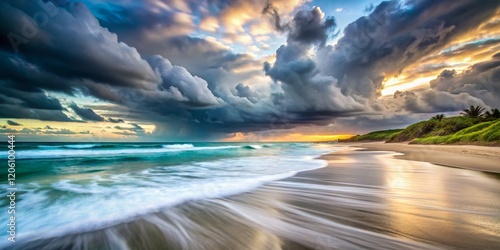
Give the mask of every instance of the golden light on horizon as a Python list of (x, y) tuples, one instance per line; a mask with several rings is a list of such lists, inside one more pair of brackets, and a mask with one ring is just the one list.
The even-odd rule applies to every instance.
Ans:
[(351, 137), (354, 135), (346, 134), (331, 135), (313, 134), (291, 133), (285, 135), (273, 136), (265, 137), (267, 136), (258, 136), (252, 133), (246, 134), (240, 132), (236, 132), (233, 137), (226, 138), (221, 141), (226, 142), (239, 142), (250, 141), (273, 142), (322, 142), (333, 141), (341, 139), (346, 139)]

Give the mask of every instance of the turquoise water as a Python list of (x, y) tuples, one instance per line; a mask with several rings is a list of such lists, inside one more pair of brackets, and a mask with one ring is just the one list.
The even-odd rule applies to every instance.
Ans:
[[(496, 174), (439, 166), (429, 163), (395, 159), (397, 153), (365, 151), (339, 144), (302, 144), (298, 143), (252, 144), (247, 143), (119, 144), (102, 143), (90, 144), (34, 144), (16, 143), (17, 167), (16, 227), (17, 233), (16, 243), (8, 242), (6, 233), (0, 244), (0, 249), (83, 249), (323, 249), (493, 249), (500, 244), (500, 179)], [(336, 151), (322, 159), (327, 159), (330, 167), (322, 168), (327, 163), (315, 157)], [(0, 215), (0, 221), (8, 221), (6, 208)], [(6, 207), (8, 199), (1, 199), (2, 206)], [(2, 183), (1, 189), (6, 191), (6, 184)]]
[[(18, 240), (57, 236), (73, 232), (84, 232), (131, 220), (138, 216), (153, 212), (191, 200), (220, 197), (241, 193), (258, 187), (267, 182), (292, 176), (297, 172), (324, 167), (326, 162), (314, 158), (334, 150), (331, 145), (300, 143), (253, 144), (249, 143), (188, 143), (180, 144), (158, 143), (100, 143), (94, 144), (48, 143), (16, 143), (17, 214), (17, 234)], [(0, 213), (0, 221), (8, 221), (8, 213)], [(7, 206), (7, 199), (1, 199), (2, 208)], [(3, 181), (1, 190), (6, 190), (7, 184)]]

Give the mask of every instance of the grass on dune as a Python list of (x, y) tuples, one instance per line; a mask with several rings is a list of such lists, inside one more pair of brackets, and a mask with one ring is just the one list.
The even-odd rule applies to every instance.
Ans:
[(493, 121), (489, 121), (480, 123), (464, 129), (452, 134), (443, 136), (432, 136), (421, 138), (414, 139), (411, 143), (424, 144), (493, 144), (500, 144), (500, 120)]
[(375, 141), (398, 142), (409, 142), (413, 144), (471, 144), (494, 145), (500, 145), (500, 119), (480, 117), (457, 116), (438, 119), (431, 119), (413, 124), (404, 129), (397, 129), (377, 131), (362, 135), (355, 136), (344, 141), (352, 142), (361, 141)]
[(473, 118), (467, 117), (458, 116), (454, 117), (450, 117), (442, 119), (441, 121), (433, 119), (428, 120), (419, 122), (409, 126), (398, 134), (388, 139), (388, 142), (397, 142), (410, 141), (417, 138), (423, 138), (437, 136), (444, 136), (453, 134), (461, 130), (472, 126), (476, 124), (481, 123), (482, 120), (478, 118)]
[(389, 130), (375, 131), (367, 134), (355, 136), (343, 141), (384, 141), (398, 133), (402, 131), (404, 129), (393, 129)]

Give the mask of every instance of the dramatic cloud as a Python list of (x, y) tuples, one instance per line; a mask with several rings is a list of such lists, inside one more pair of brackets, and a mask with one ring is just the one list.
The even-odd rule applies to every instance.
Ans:
[(319, 43), (322, 47), (325, 44), (331, 31), (336, 27), (333, 17), (329, 17), (324, 20), (324, 14), (319, 7), (313, 7), (312, 11), (304, 11), (302, 10), (297, 13), (293, 20), (293, 24), (289, 36), (290, 41), (302, 42), (308, 44), (315, 43)]
[(243, 97), (249, 100), (250, 102), (255, 103), (259, 100), (256, 98), (256, 94), (251, 90), (249, 86), (245, 86), (244, 84), (240, 83), (235, 87), (236, 93), (236, 95), (240, 97)]
[[(69, 120), (64, 113), (57, 111), (64, 110), (58, 100), (48, 96), (45, 91), (63, 92), (72, 95), (79, 91), (107, 101), (123, 104), (137, 101), (129, 99), (141, 95), (155, 103), (174, 105), (176, 101), (185, 106), (204, 107), (222, 103), (206, 87), (207, 83), (202, 79), (193, 76), (182, 67), (171, 65), (169, 61), (158, 56), (151, 58), (152, 66), (133, 48), (119, 41), (116, 35), (101, 27), (98, 21), (82, 3), (68, 3), (64, 6), (59, 7), (50, 2), (33, 4), (29, 1), (10, 1), (1, 3), (2, 9), (0, 30), (3, 34), (0, 46), (2, 56), (0, 63), (7, 71), (0, 72), (1, 104), (6, 107), (1, 112), (2, 117), (19, 118), (29, 118), (60, 121)], [(103, 117), (98, 117), (89, 112), (79, 110), (83, 118), (96, 121), (102, 121)], [(36, 18), (41, 15), (47, 18), (46, 22), (38, 24)]]
[(69, 106), (75, 113), (85, 120), (92, 121), (104, 121), (105, 119), (101, 116), (95, 113), (92, 109), (86, 108), (81, 108), (76, 105), (77, 104), (73, 104)]
[(427, 90), (422, 92), (413, 92), (409, 91), (401, 92), (397, 92), (394, 94), (393, 105), (395, 105), (394, 110), (402, 109), (412, 113), (435, 113), (457, 111), (468, 107), (471, 105), (479, 105), (484, 107), (488, 106), (483, 101), (466, 93), (452, 94), (447, 92)]
[(465, 34), (495, 14), (498, 4), (493, 1), (475, 1), (471, 0), (451, 1), (439, 1), (423, 0), (421, 1), (409, 1), (404, 5), (397, 1), (386, 1), (377, 6), (368, 16), (362, 17), (347, 26), (342, 37), (335, 46), (329, 46), (318, 54), (318, 58), (321, 71), (338, 79), (341, 88), (343, 93), (349, 95), (355, 94), (372, 98), (379, 96), (382, 88), (382, 84), (384, 79), (401, 73), (407, 67), (421, 58), (439, 50), (451, 43), (453, 39)]
[(431, 88), (438, 91), (445, 91), (451, 93), (467, 93), (481, 99), (488, 105), (495, 107), (500, 107), (500, 57), (497, 53), (491, 60), (475, 64), (461, 74), (453, 70), (444, 70), (436, 79), (431, 81), (430, 84)]
[(124, 123), (124, 120), (122, 119), (116, 119), (109, 117), (108, 120), (109, 122), (114, 123)]
[(335, 24), (331, 18), (324, 18), (324, 14), (316, 7), (309, 11), (302, 10), (298, 12), (291, 22), (287, 24), (288, 30), (288, 35), (287, 44), (280, 47), (276, 53), (276, 60), (273, 66), (268, 62), (264, 63), (264, 72), (280, 85), (282, 92), (275, 93), (273, 103), (278, 106), (282, 105), (287, 112), (299, 114), (298, 119), (304, 119), (308, 116), (312, 119), (341, 116), (346, 113), (360, 111), (364, 109), (363, 105), (358, 102), (351, 96), (346, 96), (341, 93), (341, 89), (337, 85), (337, 81), (334, 77), (321, 74), (316, 62), (307, 54), (313, 45), (318, 44), (321, 48), (325, 43), (331, 29), (335, 28)]
[(8, 120), (7, 119), (7, 124), (13, 126), (21, 126), (23, 125), (14, 121)]
[[(296, 16), (291, 23), (281, 24), (280, 19), (273, 15), (278, 30), (289, 32), (287, 43), (278, 50), (275, 65), (266, 63), (264, 67), (267, 74), (276, 81), (283, 82), (284, 94), (280, 96), (280, 101), (293, 96), (292, 106), (304, 100), (302, 107), (309, 105), (307, 113), (311, 118), (315, 110), (336, 110), (349, 110), (346, 104), (352, 103), (351, 109), (355, 107), (368, 113), (385, 112), (404, 112), (405, 114), (456, 111), (471, 105), (493, 105), (491, 101), (482, 102), (486, 95), (479, 95), (477, 89), (467, 91), (446, 89), (443, 82), (440, 87), (427, 91), (397, 93), (392, 100), (376, 100), (380, 95), (385, 79), (399, 74), (419, 60), (448, 46), (453, 45), (453, 39), (464, 35), (494, 15), (499, 4), (483, 1), (456, 1), (451, 4), (434, 1), (412, 1), (405, 4), (395, 1), (388, 1), (380, 4), (368, 16), (360, 18), (344, 30), (344, 35), (335, 46), (321, 47), (323, 37), (329, 37), (320, 33), (325, 29), (309, 29), (320, 35), (308, 36), (317, 39), (319, 46), (315, 58), (310, 57), (310, 48), (301, 43), (309, 40), (293, 39), (300, 36), (294, 35), (294, 30), (303, 30), (294, 26), (302, 24)], [(490, 86), (499, 83), (490, 75), (494, 69), (494, 62), (484, 64), (492, 67), (472, 67), (474, 72), (469, 71), (471, 76), (479, 77), (479, 68), (492, 70), (488, 76), (481, 77), (483, 83), (475, 86), (488, 85), (490, 89), (490, 99), (498, 95), (498, 91)], [(315, 23), (313, 17), (319, 15), (298, 15), (306, 18), (306, 23), (315, 27), (326, 27)], [(450, 83), (449, 86), (458, 87), (467, 83), (460, 77), (461, 84)], [(494, 39), (481, 45), (495, 44)], [(340, 116), (331, 112), (328, 117)], [(264, 12), (274, 14), (268, 8)], [(332, 106), (317, 106), (325, 103)], [(359, 119), (370, 116), (360, 115)], [(297, 86), (308, 86), (305, 88), (297, 88)], [(321, 78), (325, 84), (319, 84)]]
[[(22, 59), (29, 63), (36, 65), (40, 70), (48, 71), (69, 79), (90, 79), (96, 82), (104, 82), (111, 85), (135, 87), (149, 89), (154, 87), (153, 83), (157, 80), (155, 75), (149, 66), (134, 49), (118, 41), (117, 36), (101, 26), (97, 20), (82, 3), (68, 3), (66, 9), (57, 8), (50, 2), (44, 3), (40, 1), (34, 4), (30, 1), (8, 1), (2, 3), (2, 24), (0, 28), (4, 33), (9, 34), (9, 42), (15, 41), (16, 36), (20, 38), (24, 37), (28, 40), (18, 45), (14, 44), (5, 44), (5, 49), (12, 49), (20, 51), (23, 55)], [(43, 14), (47, 19), (45, 25), (37, 25), (36, 17)], [(24, 32), (31, 29), (32, 33)], [(48, 8), (52, 12), (46, 12)], [(14, 31), (11, 27), (17, 27)]]
[(136, 123), (129, 123), (132, 127), (115, 126), (114, 128), (121, 131), (115, 132), (113, 132), (113, 133), (121, 135), (130, 136), (142, 136), (146, 134), (146, 130)]
[(168, 60), (163, 58), (160, 56), (155, 56), (150, 60), (152, 66), (162, 79), (162, 83), (160, 84), (159, 88), (166, 97), (179, 102), (185, 102), (195, 106), (208, 106), (221, 104), (223, 101), (214, 96), (212, 92), (208, 88), (208, 83), (199, 77), (193, 76), (184, 68), (179, 66), (173, 66)]
[(14, 118), (35, 119), (47, 121), (62, 121), (69, 122), (74, 121), (65, 114), (59, 110), (32, 109), (28, 109), (18, 105), (2, 104), (0, 107), (0, 117), (5, 118)]

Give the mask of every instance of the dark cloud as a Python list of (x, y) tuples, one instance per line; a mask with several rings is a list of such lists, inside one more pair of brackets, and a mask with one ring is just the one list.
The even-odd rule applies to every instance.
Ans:
[[(98, 22), (81, 3), (73, 3), (66, 5), (66, 9), (56, 7), (50, 2), (37, 1), (35, 5), (32, 1), (5, 1), (1, 4), (0, 27), (0, 55), (0, 65), (5, 69), (0, 72), (0, 87), (1, 91), (0, 100), (1, 109), (0, 116), (7, 118), (25, 118), (60, 121), (71, 121), (62, 111), (63, 107), (58, 100), (48, 96), (46, 91), (52, 91), (63, 92), (72, 95), (76, 89), (82, 90), (86, 89), (85, 83), (94, 81), (111, 86), (126, 86), (144, 89), (152, 89), (157, 78), (147, 62), (143, 60), (136, 50), (118, 42), (116, 36), (100, 26)], [(42, 16), (46, 18), (44, 23), (35, 24), (36, 18)]]
[[(318, 47), (315, 59), (309, 56), (310, 45), (315, 40), (294, 40), (291, 24), (286, 25), (289, 33), (287, 44), (280, 47), (277, 52), (275, 65), (264, 63), (264, 72), (281, 85), (283, 92), (274, 94), (273, 104), (286, 103), (288, 113), (295, 104), (295, 113), (302, 108), (303, 113), (312, 124), (315, 119), (324, 120), (334, 117), (340, 117), (344, 114), (380, 112), (393, 112), (399, 110), (407, 115), (412, 113), (450, 112), (459, 110), (470, 105), (487, 105), (477, 95), (455, 91), (438, 91), (442, 89), (425, 91), (398, 93), (394, 99), (382, 102), (376, 100), (380, 95), (384, 79), (399, 74), (409, 65), (450, 45), (454, 38), (470, 31), (493, 15), (499, 4), (485, 1), (468, 1), (464, 0), (446, 3), (441, 1), (411, 1), (404, 3), (393, 1), (381, 2), (368, 16), (362, 17), (349, 25), (344, 31), (344, 35), (335, 46)], [(485, 70), (493, 70), (496, 66), (495, 62), (473, 67), (476, 71)], [(496, 41), (484, 41), (480, 44), (470, 45), (468, 47), (478, 47), (496, 43)], [(445, 71), (441, 78), (453, 77), (454, 71)], [(470, 20), (464, 18), (465, 14), (470, 15)], [(477, 72), (470, 75), (478, 76)], [(295, 117), (296, 121), (301, 117)]]
[(251, 90), (249, 86), (245, 86), (244, 84), (240, 83), (235, 87), (236, 93), (236, 95), (240, 97), (243, 97), (249, 100), (250, 102), (255, 103), (258, 101), (256, 97), (256, 94)]
[(151, 65), (159, 74), (162, 79), (162, 83), (158, 87), (162, 95), (168, 99), (173, 99), (174, 101), (181, 102), (194, 106), (212, 106), (222, 104), (222, 100), (214, 96), (208, 87), (208, 83), (203, 79), (196, 76), (193, 76), (183, 67), (172, 65), (170, 61), (160, 56), (156, 56), (150, 59)]
[[(69, 3), (65, 9), (54, 7), (51, 2), (44, 3), (40, 1), (34, 4), (30, 1), (8, 1), (2, 3), (2, 21), (0, 27), (1, 33), (30, 37), (27, 42), (13, 47), (21, 52), (25, 61), (35, 65), (48, 72), (54, 72), (63, 77), (71, 79), (90, 79), (96, 82), (104, 82), (112, 85), (133, 87), (149, 89), (153, 87), (152, 83), (157, 80), (155, 74), (135, 49), (118, 42), (116, 35), (101, 27), (97, 20), (82, 3)], [(35, 26), (36, 21), (32, 18), (38, 13), (44, 14), (48, 19), (45, 25)], [(22, 33), (30, 26), (34, 30), (32, 34)], [(13, 48), (7, 45), (5, 49), (9, 50)], [(46, 9), (54, 9), (47, 13)]]
[(344, 31), (344, 35), (335, 46), (329, 46), (317, 54), (322, 73), (335, 77), (342, 92), (347, 95), (359, 95), (370, 98), (374, 98), (380, 95), (383, 80), (388, 76), (393, 76), (402, 72), (407, 66), (432, 53), (439, 51), (449, 44), (453, 39), (474, 29), (480, 24), (494, 15), (499, 3), (492, 1), (461, 0), (457, 1), (442, 1), (422, 0), (403, 3), (396, 1), (386, 1), (381, 3), (367, 16), (362, 17), (347, 26)]
[(282, 101), (275, 103), (285, 106), (287, 111), (292, 112), (310, 113), (319, 112), (332, 112), (332, 114), (342, 111), (351, 112), (363, 109), (362, 105), (356, 102), (352, 97), (344, 96), (336, 85), (336, 79), (330, 76), (324, 76), (320, 75), (315, 62), (310, 59), (302, 58), (294, 60), (288, 57), (296, 53), (304, 53), (307, 51), (297, 52), (301, 50), (300, 45), (290, 43), (281, 47), (277, 52), (277, 59), (275, 64), (271, 67), (265, 63), (266, 72), (272, 79), (280, 84), (283, 91)]
[[(134, 8), (128, 5), (114, 8), (99, 4), (90, 4), (90, 9), (97, 9), (98, 17), (103, 25), (119, 35), (119, 38), (128, 44), (134, 46), (143, 55), (147, 58), (156, 58), (149, 55), (160, 55), (167, 60), (169, 64), (182, 66), (194, 77), (200, 78), (206, 81), (215, 98), (221, 98), (214, 103), (214, 98), (207, 103), (192, 103), (186, 95), (182, 96), (175, 94), (177, 86), (160, 87), (169, 92), (171, 97), (181, 101), (185, 105), (191, 105), (196, 108), (201, 107), (211, 107), (215, 104), (222, 104), (221, 100), (227, 102), (233, 99), (234, 88), (238, 83), (252, 80), (257, 75), (264, 75), (260, 68), (261, 62), (255, 59), (251, 55), (244, 53), (236, 53), (230, 48), (214, 40), (197, 37), (192, 37), (182, 32), (168, 32), (169, 27), (175, 27), (180, 30), (190, 27), (187, 20), (182, 24), (170, 17), (166, 18), (156, 18), (156, 16), (169, 15), (176, 11), (174, 6), (177, 6), (175, 2), (167, 2), (172, 9), (158, 9), (155, 2), (147, 1)], [(192, 10), (195, 15), (198, 9), (214, 11), (213, 16), (223, 9), (230, 8), (237, 3), (222, 1), (217, 3), (208, 1), (183, 1), (183, 6)], [(100, 96), (115, 100), (123, 98), (117, 93), (101, 86), (94, 85), (90, 87), (90, 92)], [(130, 21), (128, 13), (134, 13), (134, 22)], [(128, 15), (124, 18), (115, 18), (122, 15)], [(155, 59), (147, 59), (151, 62), (157, 61)], [(234, 99), (239, 103), (241, 100)], [(201, 99), (207, 101), (206, 97)], [(158, 29), (162, 29), (161, 33)]]
[(455, 94), (466, 93), (470, 95), (481, 99), (488, 105), (492, 107), (500, 107), (500, 58), (493, 56), (490, 60), (472, 65), (469, 69), (461, 73), (459, 73), (454, 70), (443, 70), (438, 77), (430, 82), (431, 88), (436, 91), (444, 91)]
[(133, 126), (133, 131), (138, 132), (143, 132), (145, 131), (141, 126), (136, 123), (131, 123), (129, 124)]
[(113, 128), (120, 130), (128, 130), (138, 132), (143, 132), (145, 131), (141, 126), (136, 123), (130, 123), (128, 124), (133, 126), (132, 127), (128, 127), (116, 126)]
[(81, 108), (79, 107), (75, 104), (71, 104), (69, 107), (78, 115), (85, 120), (92, 121), (105, 121), (105, 119), (101, 116), (95, 113), (92, 109), (88, 108)]
[[(250, 127), (255, 127), (255, 125), (245, 125), (245, 121), (264, 123), (269, 123), (266, 119), (279, 113), (272, 110), (268, 102), (264, 101), (254, 107), (248, 106), (264, 98), (259, 89), (252, 88), (254, 96), (242, 97), (235, 90), (238, 83), (247, 81), (258, 74), (264, 76), (263, 72), (259, 69), (260, 63), (247, 54), (237, 54), (221, 44), (213, 41), (176, 34), (172, 34), (162, 39), (151, 39), (133, 27), (130, 34), (123, 33), (118, 26), (114, 27), (113, 23), (106, 21), (101, 12), (98, 17), (110, 30), (119, 33), (119, 37), (129, 44), (136, 46), (141, 53), (147, 55), (160, 53), (164, 57), (156, 56), (146, 56), (149, 64), (159, 81), (154, 90), (133, 88), (129, 86), (116, 86), (87, 80), (80, 82), (85, 86), (81, 91), (85, 94), (126, 106), (127, 110), (123, 113), (116, 113), (123, 118), (149, 121), (157, 123), (164, 122), (172, 123), (172, 120), (188, 122), (178, 127), (187, 127), (194, 126), (193, 130), (204, 130), (203, 126), (227, 123), (227, 129), (233, 127), (237, 130), (239, 126)], [(243, 69), (242, 73), (233, 73), (231, 71)], [(140, 41), (133, 39), (139, 37), (145, 38)], [(186, 67), (174, 66), (172, 62)], [(248, 71), (244, 68), (255, 68)], [(150, 29), (146, 26), (144, 30)], [(143, 22), (138, 20), (138, 24)], [(169, 57), (168, 61), (165, 56)]]
[[(251, 55), (243, 53), (235, 53), (229, 48), (215, 41), (195, 37), (185, 36), (174, 36), (159, 40), (152, 40), (136, 42), (130, 41), (141, 53), (148, 54), (157, 54), (169, 60), (171, 64), (175, 64), (186, 68), (191, 74), (199, 77), (207, 81), (209, 90), (218, 97), (226, 101), (232, 90), (239, 82), (248, 81), (257, 75), (264, 75), (260, 68), (262, 62), (255, 60)], [(242, 72), (237, 74), (235, 71)], [(248, 71), (247, 68), (253, 68)]]
[(266, 15), (269, 17), (272, 24), (275, 29), (280, 32), (284, 32), (289, 30), (289, 27), (288, 23), (282, 23), (281, 18), (278, 12), (278, 9), (270, 2), (269, 1), (262, 11), (261, 14)]
[[(201, 38), (188, 36), (195, 28), (195, 24), (190, 14), (204, 13), (208, 10), (213, 11), (233, 4), (225, 1), (178, 1), (162, 0), (170, 8), (158, 8), (158, 2), (146, 0), (138, 2), (131, 1), (101, 4), (89, 1), (88, 5), (94, 12), (102, 25), (119, 36), (120, 40), (132, 46), (145, 56), (160, 55), (166, 58), (174, 64), (185, 67), (191, 72), (198, 74), (197, 70), (218, 67), (224, 62), (234, 60), (235, 55), (228, 48), (217, 42)], [(187, 8), (179, 11), (179, 4)]]
[[(169, 7), (167, 8), (159, 7), (157, 1), (153, 0), (143, 0), (141, 1), (117, 1), (104, 4), (92, 1), (86, 1), (89, 8), (93, 10), (102, 25), (115, 33), (119, 34), (121, 38), (136, 38), (167, 35), (171, 36), (190, 33), (195, 27), (194, 23), (185, 12), (201, 7), (201, 3), (194, 1), (188, 1), (162, 0), (162, 4)], [(179, 9), (180, 6), (188, 8)]]
[(12, 85), (11, 82), (8, 82), (0, 78), (0, 105), (5, 105), (10, 104), (32, 109), (60, 110), (63, 110), (63, 107), (57, 99), (47, 95), (44, 90), (38, 89), (34, 89), (27, 91), (21, 90), (23, 89)]
[(328, 37), (331, 33), (336, 27), (335, 21), (333, 17), (324, 17), (324, 13), (320, 9), (319, 7), (314, 7), (310, 10), (300, 10), (295, 16), (292, 21), (290, 31), (288, 37), (289, 41), (301, 42), (307, 44), (318, 44), (323, 47), (327, 41)]
[(115, 119), (110, 117), (108, 117), (107, 121), (113, 123), (124, 123), (124, 120), (122, 119), (118, 119), (120, 118)]
[(16, 122), (11, 120), (8, 120), (6, 121), (8, 125), (15, 126), (22, 126), (22, 124)]
[(336, 119), (331, 130), (333, 134), (361, 134), (379, 130), (393, 129), (397, 129), (404, 128), (410, 125), (420, 121), (429, 119), (435, 114), (421, 113), (412, 114), (406, 113), (381, 113), (383, 114), (371, 115), (363, 115), (359, 116), (342, 118)]
[(74, 121), (61, 111), (59, 110), (32, 109), (27, 109), (18, 105), (2, 104), (0, 107), (0, 117), (5, 118), (31, 119), (35, 119), (47, 121), (59, 121), (70, 122)]
[(453, 77), (457, 72), (454, 70), (444, 70), (438, 75), (438, 79), (448, 79), (453, 78)]
[[(363, 106), (352, 97), (343, 95), (337, 85), (337, 79), (331, 76), (322, 75), (314, 59), (308, 56), (308, 52), (311, 47), (318, 43), (323, 44), (328, 34), (328, 29), (334, 26), (330, 19), (323, 19), (324, 14), (318, 8), (314, 8), (309, 12), (299, 11), (292, 21), (288, 35), (287, 45), (282, 45), (276, 52), (276, 62), (272, 65), (268, 63), (264, 63), (264, 71), (281, 87), (282, 93), (274, 95), (274, 104), (278, 106), (283, 106), (285, 111), (298, 114), (298, 119), (312, 119), (316, 118), (342, 116), (342, 113), (350, 113), (363, 110)], [(307, 28), (312, 28), (311, 33), (306, 32)], [(279, 100), (275, 98), (279, 96)]]
[(322, 46), (324, 46), (331, 33), (337, 26), (333, 17), (325, 17), (324, 14), (319, 7), (314, 7), (310, 10), (302, 9), (296, 13), (291, 22), (287, 23), (281, 23), (281, 17), (279, 16), (277, 8), (270, 3), (268, 3), (261, 12), (268, 17), (269, 17), (274, 27), (277, 31), (287, 33), (288, 35), (288, 41), (291, 41), (308, 44), (316, 44)]
[[(156, 105), (183, 108), (200, 108), (219, 105), (223, 102), (212, 94), (203, 79), (192, 75), (183, 67), (173, 65), (166, 59), (156, 56), (152, 57), (151, 65), (140, 55), (136, 49), (118, 41), (116, 34), (100, 26), (99, 22), (82, 3), (69, 3), (61, 7), (56, 7), (50, 2), (39, 1), (35, 5), (30, 1), (9, 1), (1, 3), (0, 31), (2, 34), (0, 44), (0, 65), (7, 70), (0, 72), (0, 91), (0, 105), (5, 108), (0, 112), (0, 117), (11, 118), (27, 118), (63, 121), (71, 120), (62, 112), (63, 108), (58, 100), (48, 96), (46, 91), (62, 92), (71, 95), (78, 93), (95, 96), (99, 99), (123, 105), (140, 101), (134, 97), (140, 96), (148, 101), (146, 105)], [(49, 20), (35, 27), (33, 16), (46, 15)], [(27, 37), (18, 44), (11, 44), (11, 37)], [(104, 120), (88, 112), (86, 119), (99, 121)]]
[(437, 113), (458, 111), (468, 107), (471, 105), (487, 106), (482, 100), (472, 96), (467, 93), (462, 93), (454, 94), (442, 91), (424, 90), (425, 91), (415, 92), (409, 91), (401, 92), (397, 91), (394, 95), (394, 101), (398, 109), (407, 111), (411, 113)]
[(135, 123), (128, 123), (133, 127), (129, 127), (115, 126), (114, 128), (122, 131), (117, 132), (113, 132), (113, 133), (122, 135), (131, 136), (142, 136), (146, 135), (144, 128), (142, 128), (139, 124)]

